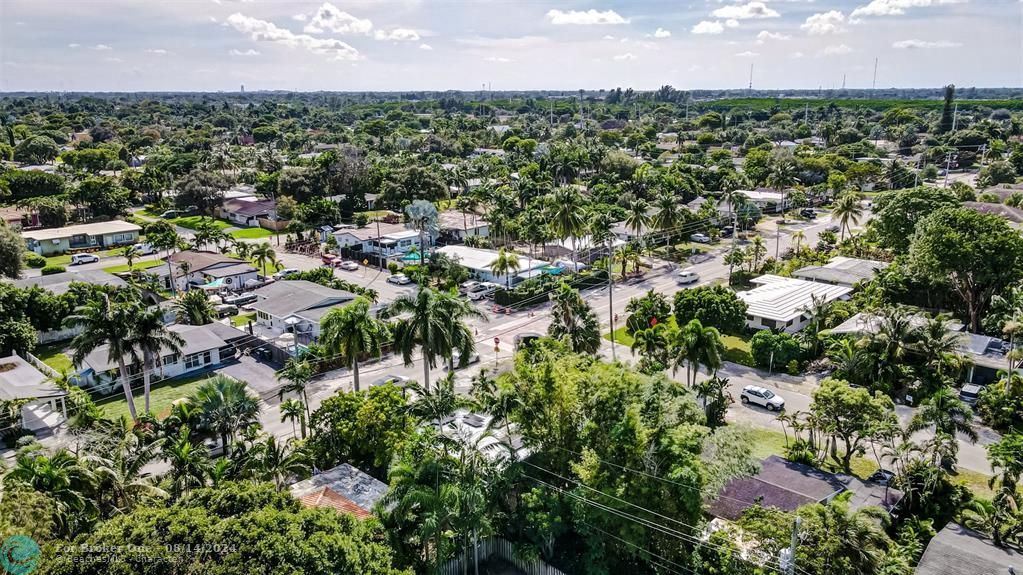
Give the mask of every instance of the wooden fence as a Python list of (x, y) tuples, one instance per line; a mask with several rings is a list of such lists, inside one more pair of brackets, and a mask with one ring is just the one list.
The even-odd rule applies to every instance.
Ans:
[[(478, 559), (480, 563), (492, 557), (498, 557), (512, 564), (528, 575), (566, 575), (562, 572), (539, 559), (521, 559), (516, 557), (513, 544), (502, 538), (492, 537), (480, 541), (478, 545)], [(463, 556), (452, 560), (440, 568), (440, 575), (461, 575), (474, 573), (474, 561), (473, 552), (471, 547)]]

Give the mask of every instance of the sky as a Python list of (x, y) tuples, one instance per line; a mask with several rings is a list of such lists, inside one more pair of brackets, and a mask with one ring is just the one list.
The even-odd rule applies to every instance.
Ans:
[(679, 89), (745, 88), (751, 79), (756, 89), (870, 88), (877, 58), (877, 87), (934, 87), (946, 84), (983, 87), (1023, 87), (1023, 0), (328, 0), (0, 0), (0, 91), (187, 91), (320, 90), (480, 90), (485, 83), (496, 90), (631, 88), (649, 90), (668, 83)]

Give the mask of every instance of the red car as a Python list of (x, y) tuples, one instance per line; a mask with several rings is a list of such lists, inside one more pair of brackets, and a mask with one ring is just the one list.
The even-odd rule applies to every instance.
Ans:
[(335, 266), (338, 260), (337, 256), (333, 254), (322, 254), (321, 259), (324, 265)]

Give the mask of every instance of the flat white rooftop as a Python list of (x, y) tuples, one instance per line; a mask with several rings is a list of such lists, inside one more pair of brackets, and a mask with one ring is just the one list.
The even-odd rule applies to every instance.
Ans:
[(780, 322), (787, 322), (800, 316), (814, 306), (814, 298), (823, 298), (824, 303), (837, 300), (852, 292), (852, 288), (772, 275), (763, 275), (751, 281), (758, 286), (748, 291), (737, 292), (737, 296), (748, 304), (747, 314)]

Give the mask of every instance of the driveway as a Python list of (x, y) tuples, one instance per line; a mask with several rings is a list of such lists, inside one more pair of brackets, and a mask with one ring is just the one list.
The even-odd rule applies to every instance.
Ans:
[(237, 360), (219, 368), (215, 371), (246, 383), (248, 387), (263, 399), (276, 396), (278, 390), (281, 384), (277, 381), (275, 367), (271, 364), (260, 361), (250, 356), (241, 356)]

